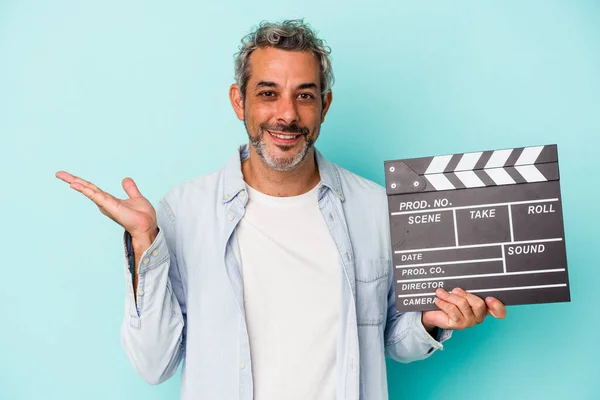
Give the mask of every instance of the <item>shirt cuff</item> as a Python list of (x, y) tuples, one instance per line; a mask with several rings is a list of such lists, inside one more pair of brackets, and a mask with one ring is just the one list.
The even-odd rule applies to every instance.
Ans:
[[(125, 270), (125, 274), (127, 286), (128, 303), (131, 310), (131, 316), (136, 318), (141, 315), (142, 303), (142, 298), (146, 281), (146, 273), (154, 268), (164, 264), (169, 256), (169, 252), (163, 231), (159, 229), (157, 236), (148, 249), (141, 254), (139, 263), (137, 287), (134, 291), (133, 284), (135, 257), (130, 233), (125, 230), (123, 236), (123, 245), (127, 266)], [(134, 292), (138, 295), (134, 300)]]
[[(147, 265), (151, 260), (156, 262), (155, 258), (160, 255), (167, 255), (168, 251), (166, 247), (166, 243), (162, 243), (163, 235), (162, 230), (158, 227), (158, 233), (155, 239), (148, 249), (140, 256), (139, 274), (143, 273), (152, 267), (152, 265)], [(133, 276), (134, 272), (135, 255), (132, 243), (132, 237), (130, 233), (125, 230), (123, 236), (124, 252), (128, 265), (130, 274)], [(155, 262), (151, 264), (157, 264)]]
[(417, 312), (417, 317), (414, 321), (416, 329), (421, 335), (431, 346), (427, 354), (430, 354), (436, 350), (443, 350), (443, 345), (442, 343), (449, 339), (452, 335), (453, 330), (437, 328), (435, 332), (434, 331), (435, 338), (426, 330), (422, 322), (422, 312)]

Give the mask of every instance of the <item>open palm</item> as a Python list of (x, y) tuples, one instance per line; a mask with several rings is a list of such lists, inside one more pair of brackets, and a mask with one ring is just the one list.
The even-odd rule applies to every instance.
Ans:
[(122, 180), (122, 185), (129, 198), (124, 200), (119, 199), (106, 192), (103, 191), (93, 184), (69, 173), (65, 171), (60, 171), (56, 173), (56, 177), (70, 184), (71, 188), (78, 191), (83, 194), (95, 203), (101, 212), (119, 224), (134, 237), (143, 235), (156, 229), (157, 223), (156, 213), (154, 208), (146, 198), (142, 196), (135, 183), (131, 178), (126, 178)]

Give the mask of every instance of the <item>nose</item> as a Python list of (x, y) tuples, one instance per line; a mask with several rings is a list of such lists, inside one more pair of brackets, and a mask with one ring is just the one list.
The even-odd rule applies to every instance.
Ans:
[(281, 96), (278, 106), (278, 121), (287, 125), (293, 123), (298, 122), (298, 111), (296, 102), (294, 96)]

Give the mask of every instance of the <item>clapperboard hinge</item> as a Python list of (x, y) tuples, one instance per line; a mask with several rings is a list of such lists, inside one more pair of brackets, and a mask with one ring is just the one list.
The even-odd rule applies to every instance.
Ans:
[(480, 152), (463, 153), (407, 160), (386, 161), (387, 191), (389, 195), (396, 194), (429, 191), (439, 191), (505, 185), (550, 181), (559, 179), (557, 145), (548, 145)]

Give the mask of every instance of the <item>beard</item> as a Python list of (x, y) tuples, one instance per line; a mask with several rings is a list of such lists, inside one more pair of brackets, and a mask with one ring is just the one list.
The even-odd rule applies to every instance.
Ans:
[[(284, 125), (274, 125), (260, 124), (258, 133), (253, 135), (249, 130), (245, 120), (244, 124), (251, 144), (257, 154), (267, 166), (277, 171), (283, 172), (292, 170), (300, 164), (305, 159), (308, 154), (310, 149), (314, 146), (314, 140), (308, 138), (309, 130), (296, 124)], [(299, 134), (304, 137), (304, 143), (299, 153), (286, 156), (276, 156), (273, 152), (269, 151), (268, 146), (264, 140), (266, 130), (286, 133)], [(280, 150), (285, 153), (290, 152), (295, 146), (275, 145)]]

